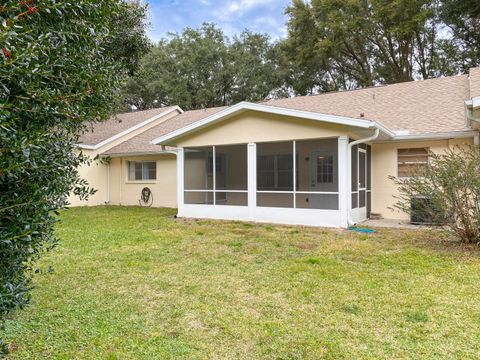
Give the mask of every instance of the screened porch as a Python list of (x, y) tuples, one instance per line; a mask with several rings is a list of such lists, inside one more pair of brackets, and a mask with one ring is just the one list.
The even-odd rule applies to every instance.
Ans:
[(352, 213), (357, 221), (367, 216), (367, 204), (370, 199), (370, 184), (369, 175), (370, 153), (366, 145), (354, 146), (351, 150), (352, 187), (348, 189), (346, 176), (348, 137), (336, 137), (308, 140), (299, 140), (199, 147), (191, 147), (180, 149), (183, 156), (179, 173), (183, 178), (182, 205), (180, 210), (182, 216), (218, 218), (303, 224), (312, 225), (338, 226), (346, 221), (347, 200), (351, 202)]

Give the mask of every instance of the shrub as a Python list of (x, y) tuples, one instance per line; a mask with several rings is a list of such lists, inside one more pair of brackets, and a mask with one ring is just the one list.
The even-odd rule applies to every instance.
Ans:
[(429, 165), (422, 169), (417, 169), (415, 176), (407, 179), (393, 179), (398, 186), (400, 191), (395, 208), (415, 216), (415, 208), (411, 207), (412, 199), (420, 196), (426, 199), (428, 206), (424, 207), (422, 216), (426, 217), (433, 223), (446, 226), (464, 242), (480, 244), (480, 152), (473, 147), (465, 148), (456, 147), (441, 154), (429, 153)]
[[(5, 0), (0, 5), (0, 262), (0, 329), (5, 318), (12, 310), (24, 307), (28, 302), (32, 276), (37, 258), (57, 244), (54, 232), (58, 211), (67, 205), (67, 195), (71, 192), (81, 197), (86, 197), (93, 192), (77, 173), (77, 167), (88, 160), (76, 147), (81, 132), (87, 130), (92, 122), (104, 120), (112, 114), (117, 106), (119, 91), (126, 77), (147, 45), (143, 23), (146, 10), (135, 3), (119, 0), (77, 0), (73, 1), (55, 0)], [(6, 348), (0, 339), (0, 348)]]

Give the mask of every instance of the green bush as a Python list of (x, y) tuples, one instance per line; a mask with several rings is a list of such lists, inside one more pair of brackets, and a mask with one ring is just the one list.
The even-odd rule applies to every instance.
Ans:
[[(429, 153), (429, 165), (418, 169), (414, 177), (406, 179), (393, 179), (398, 186), (400, 193), (395, 208), (415, 216), (419, 215), (427, 219), (432, 223), (446, 226), (464, 242), (480, 244), (480, 154), (478, 150), (472, 147), (466, 148), (455, 147), (442, 154)], [(421, 215), (411, 204), (420, 196), (426, 201), (427, 206), (420, 209)]]
[[(53, 0), (6, 0), (0, 6), (0, 263), (0, 328), (6, 316), (13, 310), (24, 307), (28, 302), (32, 275), (35, 271), (35, 261), (57, 243), (54, 233), (57, 211), (67, 206), (67, 194), (72, 192), (81, 197), (86, 197), (94, 191), (78, 176), (77, 166), (90, 160), (75, 148), (80, 134), (89, 129), (93, 121), (102, 121), (111, 115), (118, 105), (118, 94), (127, 74), (132, 72), (141, 53), (149, 46), (144, 29), (145, 9), (137, 4), (120, 0), (77, 0), (73, 1)], [(0, 346), (5, 352), (5, 346), (0, 340)]]

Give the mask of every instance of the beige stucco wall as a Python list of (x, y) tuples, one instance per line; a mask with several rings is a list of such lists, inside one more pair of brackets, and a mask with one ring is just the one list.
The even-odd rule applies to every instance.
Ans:
[(409, 220), (408, 214), (389, 209), (396, 203), (394, 196), (398, 195), (397, 188), (388, 176), (397, 176), (397, 151), (398, 149), (427, 147), (434, 153), (442, 153), (450, 147), (454, 148), (457, 146), (469, 146), (473, 145), (473, 138), (468, 139), (458, 139), (431, 141), (390, 142), (388, 143), (377, 143), (372, 145), (372, 212), (381, 214), (384, 218)]
[[(86, 201), (80, 199), (72, 194), (70, 194), (69, 199), (71, 206), (93, 206), (106, 204), (107, 196), (107, 189), (106, 178), (107, 167), (98, 160), (89, 165), (83, 165), (78, 169), (80, 177), (88, 182), (89, 187), (96, 189), (98, 191)], [(155, 120), (150, 123), (123, 136), (95, 150), (80, 149), (81, 151), (92, 159), (96, 156), (118, 145), (127, 140), (132, 138), (157, 125), (179, 114), (178, 109), (170, 113)], [(157, 205), (160, 206), (176, 206), (176, 201), (172, 202), (170, 198), (169, 199), (159, 198), (159, 204), (167, 203), (171, 205)], [(110, 174), (110, 182), (115, 182), (114, 178)]]
[(343, 135), (355, 138), (358, 136), (349, 133), (348, 128), (344, 126), (303, 119), (250, 111), (246, 111), (231, 118), (182, 138), (177, 141), (177, 146), (184, 147), (203, 146), (229, 144), (239, 144), (251, 142), (261, 142), (308, 139), (328, 137), (337, 137)]
[[(153, 202), (152, 206), (157, 207), (177, 207), (176, 178), (176, 156), (172, 154), (165, 155), (126, 157), (115, 157), (110, 160), (110, 169), (109, 204), (114, 205), (139, 205), (141, 191), (144, 187), (148, 187), (152, 190)], [(157, 179), (145, 181), (128, 181), (128, 161), (140, 161), (142, 160), (155, 160), (157, 164)]]
[[(104, 204), (106, 196), (106, 166), (97, 160), (88, 165), (84, 164), (78, 168), (80, 177), (88, 182), (88, 186), (97, 190), (97, 191), (94, 195), (90, 196), (88, 200), (82, 200), (70, 193), (69, 200), (71, 206), (95, 206)], [(97, 151), (89, 150), (82, 150), (83, 154), (87, 155), (92, 159), (97, 155)]]

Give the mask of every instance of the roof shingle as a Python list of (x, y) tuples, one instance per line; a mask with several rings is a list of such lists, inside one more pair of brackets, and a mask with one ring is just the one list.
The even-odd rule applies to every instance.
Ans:
[[(480, 96), (480, 67), (470, 70), (470, 76), (466, 75), (410, 82), (345, 91), (315, 95), (272, 100), (262, 103), (269, 106), (370, 120), (379, 122), (391, 130), (411, 134), (418, 134), (441, 133), (471, 130), (465, 123), (464, 112), (464, 101), (474, 96)], [(149, 144), (152, 140), (200, 120), (227, 108), (218, 107), (202, 110), (188, 111), (163, 122), (120, 144), (106, 151), (107, 155), (133, 153), (144, 154), (160, 152), (160, 146)], [(105, 137), (101, 135), (103, 129), (98, 136), (96, 127), (94, 134), (101, 139)], [(157, 114), (163, 109), (148, 110)], [(139, 123), (142, 121), (138, 119), (130, 123)], [(107, 128), (113, 125), (101, 123)], [(154, 113), (150, 113), (141, 119), (147, 118)], [(125, 120), (124, 125), (129, 121)]]
[(173, 107), (165, 107), (152, 109), (148, 110), (125, 113), (118, 114), (105, 121), (96, 123), (94, 124), (93, 131), (85, 132), (80, 138), (80, 143), (86, 145), (95, 145), (145, 121), (173, 108)]
[(284, 99), (272, 100), (264, 103), (267, 105), (355, 118), (362, 118), (366, 119), (380, 122), (392, 131), (406, 130), (413, 134), (440, 132), (463, 131), (468, 129), (465, 123), (464, 112), (464, 101), (470, 98), (468, 75), (459, 76), (401, 83), (397, 84), (373, 87), (363, 89)]
[(218, 112), (225, 109), (227, 107), (218, 107), (208, 109), (187, 111), (161, 123), (122, 143), (104, 152), (103, 155), (109, 155), (130, 153), (135, 154), (142, 154), (157, 153), (161, 151), (161, 146), (149, 143), (154, 139), (195, 122)]

